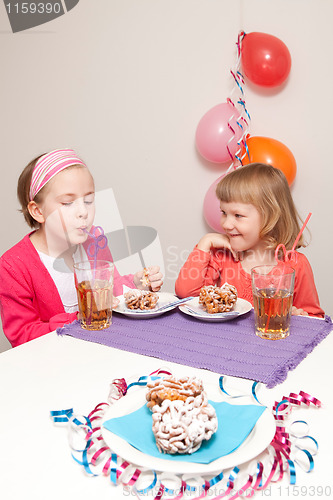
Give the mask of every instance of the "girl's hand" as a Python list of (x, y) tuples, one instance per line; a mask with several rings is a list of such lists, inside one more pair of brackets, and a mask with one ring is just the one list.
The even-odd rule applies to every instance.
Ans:
[(308, 313), (307, 312), (300, 308), (296, 308), (295, 306), (292, 306), (292, 315), (295, 315), (308, 316)]
[(134, 282), (137, 288), (143, 290), (151, 289), (152, 291), (156, 292), (160, 290), (163, 284), (163, 276), (160, 270), (159, 266), (152, 266), (147, 268), (148, 272), (149, 286), (143, 286), (142, 281), (144, 274), (144, 270), (137, 272), (134, 276)]
[(225, 234), (215, 233), (208, 233), (198, 242), (197, 248), (203, 251), (208, 252), (213, 248), (220, 249), (224, 248), (229, 250), (232, 254), (235, 260), (237, 261), (241, 260), (241, 254), (239, 254), (232, 249), (229, 238)]
[(112, 309), (116, 308), (119, 305), (120, 301), (119, 299), (114, 296), (112, 298)]

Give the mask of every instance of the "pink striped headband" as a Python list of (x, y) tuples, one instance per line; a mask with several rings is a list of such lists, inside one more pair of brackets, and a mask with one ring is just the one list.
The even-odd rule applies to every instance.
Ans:
[(79, 165), (86, 166), (84, 163), (76, 154), (72, 149), (58, 149), (50, 152), (40, 157), (34, 168), (30, 185), (30, 192), (29, 194), (30, 200), (33, 200), (39, 191), (56, 175), (63, 170), (74, 165)]

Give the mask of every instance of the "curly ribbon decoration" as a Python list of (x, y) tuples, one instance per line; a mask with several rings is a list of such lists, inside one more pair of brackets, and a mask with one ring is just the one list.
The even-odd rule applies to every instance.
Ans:
[[(244, 394), (243, 394), (236, 396), (232, 396), (227, 392), (225, 388), (225, 384), (226, 376), (220, 376), (219, 379), (219, 387), (222, 392), (228, 396), (233, 398), (244, 397)], [(261, 386), (261, 383), (254, 381), (251, 388), (251, 392), (254, 399), (261, 405), (260, 401), (258, 399), (257, 394), (257, 390), (258, 386)]]
[(127, 384), (124, 378), (120, 379), (116, 379), (112, 381), (109, 394), (108, 401), (110, 404), (117, 400), (124, 396), (131, 387), (138, 386), (146, 386), (149, 381), (153, 381), (159, 379), (161, 374), (167, 375), (171, 375), (170, 372), (163, 369), (160, 369), (153, 372), (148, 376), (141, 376), (137, 381), (133, 382), (128, 385)]
[[(244, 94), (245, 79), (240, 71), (241, 59), (241, 45), (246, 34), (243, 30), (238, 34), (238, 38), (236, 43), (237, 47), (237, 61), (234, 69), (230, 69), (230, 72), (233, 78), (235, 85), (232, 90), (230, 96), (226, 101), (239, 111), (240, 117), (237, 121), (237, 125), (241, 130), (242, 134), (238, 142), (237, 141), (238, 148), (234, 156), (231, 153), (229, 147), (230, 142), (235, 138), (235, 131), (230, 121), (234, 118), (233, 114), (228, 123), (228, 127), (231, 131), (233, 135), (229, 140), (227, 146), (228, 153), (232, 162), (226, 172), (227, 173), (231, 170), (243, 165), (242, 159), (247, 155), (250, 160), (248, 146), (246, 141), (249, 135), (249, 126), (251, 118), (246, 106)], [(245, 149), (245, 153), (241, 158), (242, 145)], [(236, 94), (235, 98), (232, 94)]]
[(128, 387), (126, 382), (124, 378), (120, 379), (114, 379), (111, 384), (110, 388), (110, 392), (108, 398), (108, 402), (111, 403), (118, 400), (122, 397), (126, 395)]
[[(101, 429), (103, 417), (106, 409), (115, 401), (125, 396), (131, 387), (144, 386), (151, 380), (157, 380), (163, 374), (172, 375), (168, 371), (158, 370), (147, 376), (141, 376), (138, 380), (127, 385), (125, 379), (115, 379), (110, 386), (114, 387), (109, 396), (109, 403), (101, 403), (94, 408), (87, 417), (74, 415), (73, 409), (68, 409), (50, 412), (54, 423), (68, 423), (70, 443), (74, 460), (84, 468), (87, 474), (95, 476), (102, 475), (108, 476), (112, 484), (117, 485), (122, 484), (124, 488), (131, 490), (139, 499), (145, 495), (153, 493), (155, 500), (161, 500), (166, 493), (169, 500), (180, 500), (190, 492), (199, 495), (191, 498), (197, 500), (207, 497), (217, 500), (224, 498), (235, 500), (240, 497), (251, 498), (256, 491), (264, 490), (272, 483), (280, 481), (285, 474), (289, 474), (289, 481), (292, 486), (296, 483), (296, 464), (308, 473), (314, 469), (314, 456), (318, 450), (318, 442), (307, 434), (308, 425), (305, 421), (297, 420), (291, 423), (288, 433), (285, 426), (285, 418), (289, 416), (294, 408), (302, 405), (320, 407), (322, 402), (301, 390), (298, 394), (292, 393), (273, 405), (273, 415), (276, 422), (276, 432), (272, 441), (265, 451), (266, 455), (261, 462), (255, 463), (255, 470), (250, 473), (243, 471), (238, 467), (234, 467), (228, 477), (224, 477), (223, 471), (209, 480), (205, 480), (200, 476), (184, 475), (180, 477), (174, 474), (160, 473), (137, 467), (122, 459), (107, 446), (103, 439)], [(82, 449), (74, 447), (73, 438), (74, 433), (82, 433)], [(219, 385), (222, 392), (232, 398), (241, 397), (238, 395), (232, 396), (225, 390), (224, 383), (225, 377), (220, 376)], [(260, 404), (256, 392), (259, 383), (255, 382), (252, 385), (252, 396)], [(312, 453), (301, 444), (308, 440), (316, 449)], [(308, 467), (304, 466), (298, 456), (299, 452), (308, 461)], [(167, 488), (168, 481), (178, 484), (178, 488)], [(221, 488), (217, 496), (212, 497), (216, 485)], [(292, 460), (292, 445), (296, 451)], [(74, 454), (80, 454), (78, 459)], [(192, 486), (193, 480), (197, 486)], [(302, 429), (297, 431), (297, 427)]]

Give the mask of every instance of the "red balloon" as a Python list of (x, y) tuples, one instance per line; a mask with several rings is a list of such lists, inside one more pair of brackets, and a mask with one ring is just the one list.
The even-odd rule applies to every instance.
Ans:
[(242, 43), (241, 57), (242, 65), (245, 74), (249, 80), (258, 85), (268, 87), (275, 87), (281, 85), (288, 77), (291, 67), (291, 58), (290, 53), (286, 45), (278, 38), (272, 35), (258, 32), (252, 32), (244, 36)]
[[(295, 178), (297, 168), (295, 159), (291, 151), (281, 142), (267, 137), (253, 136), (246, 140), (249, 154), (249, 157), (248, 154), (242, 159), (243, 166), (252, 163), (262, 163), (271, 165), (276, 168), (280, 169), (286, 176), (289, 186), (291, 185)], [(246, 152), (244, 148), (241, 153), (242, 155)]]

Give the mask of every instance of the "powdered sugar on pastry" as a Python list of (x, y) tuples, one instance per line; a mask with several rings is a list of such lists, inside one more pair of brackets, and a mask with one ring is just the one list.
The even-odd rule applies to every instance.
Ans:
[[(190, 378), (175, 379), (173, 376), (160, 381), (150, 383), (151, 386), (147, 395), (148, 402), (152, 404), (155, 400), (160, 403), (151, 406), (153, 423), (152, 429), (155, 436), (157, 446), (160, 452), (172, 454), (178, 453), (182, 454), (187, 453), (191, 454), (198, 450), (204, 440), (209, 440), (216, 431), (218, 426), (217, 419), (214, 408), (209, 404), (206, 393), (203, 389), (202, 381), (194, 377)], [(168, 391), (170, 396), (175, 399), (164, 398)], [(189, 395), (191, 393), (196, 395)]]
[(234, 306), (237, 300), (237, 290), (234, 286), (227, 283), (224, 283), (221, 287), (213, 286), (206, 286), (201, 288), (199, 298), (199, 303), (203, 305), (207, 312), (211, 314), (218, 313), (229, 312)]
[(156, 404), (159, 405), (166, 399), (171, 400), (181, 400), (186, 401), (187, 398), (191, 396), (197, 396), (201, 394), (203, 390), (203, 385), (201, 380), (194, 377), (187, 377), (177, 378), (170, 376), (163, 379), (149, 382), (147, 385), (148, 391), (146, 398), (148, 402), (147, 406), (152, 409)]
[(124, 294), (125, 303), (128, 308), (133, 310), (137, 309), (146, 310), (154, 309), (159, 299), (158, 294), (153, 292), (142, 290), (134, 289), (129, 291)]

